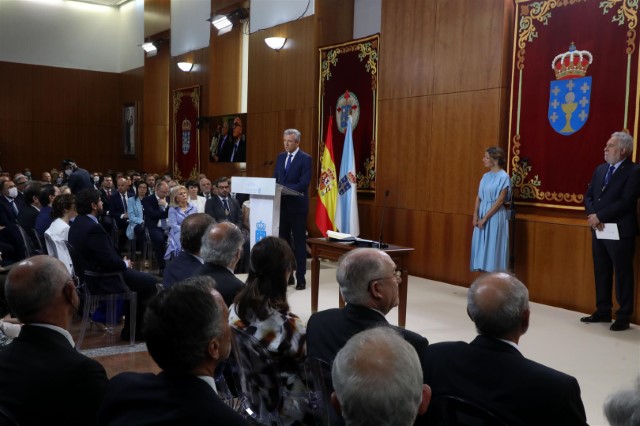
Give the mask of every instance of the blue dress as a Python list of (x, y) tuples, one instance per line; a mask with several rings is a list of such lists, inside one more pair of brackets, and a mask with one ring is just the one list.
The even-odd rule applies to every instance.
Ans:
[[(484, 224), (482, 229), (474, 227), (471, 250), (471, 271), (481, 270), (489, 272), (500, 271), (507, 271), (508, 261), (509, 230), (508, 221), (508, 213), (503, 205)], [(508, 189), (506, 200), (510, 199), (511, 189), (509, 175), (503, 170), (496, 172), (488, 172), (484, 174), (479, 184), (478, 197), (480, 201), (478, 211), (478, 220), (482, 219), (499, 197), (500, 193), (506, 188)]]
[(181, 224), (186, 217), (197, 212), (197, 208), (195, 205), (187, 203), (187, 209), (183, 212), (179, 206), (169, 208), (168, 221), (170, 227), (168, 239), (168, 247), (164, 256), (167, 260), (177, 256), (181, 250), (180, 233)]

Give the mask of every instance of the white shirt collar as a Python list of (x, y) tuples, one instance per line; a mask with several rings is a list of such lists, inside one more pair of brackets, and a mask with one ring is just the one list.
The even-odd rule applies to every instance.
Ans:
[(291, 154), (291, 160), (293, 161), (294, 158), (296, 154), (297, 154), (300, 149), (299, 146), (293, 153), (289, 153)]
[(50, 329), (58, 332), (64, 336), (69, 342), (71, 346), (71, 347), (75, 347), (75, 343), (71, 335), (66, 329), (53, 325), (41, 323), (30, 323), (29, 325), (41, 327)]
[(195, 376), (207, 383), (213, 389), (216, 394), (218, 394), (216, 385), (214, 380), (213, 377), (207, 376)]

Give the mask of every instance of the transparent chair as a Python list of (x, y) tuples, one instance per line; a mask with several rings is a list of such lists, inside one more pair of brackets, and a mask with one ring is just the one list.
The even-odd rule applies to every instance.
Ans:
[[(122, 272), (100, 273), (87, 269), (84, 260), (70, 243), (66, 242), (73, 265), (75, 274), (79, 280), (79, 294), (83, 302), (82, 319), (79, 336), (76, 341), (76, 348), (80, 349), (90, 321), (90, 317), (102, 301), (106, 308), (106, 333), (109, 345), (113, 345), (115, 339), (120, 339), (114, 332), (114, 328), (118, 322), (118, 301), (123, 299), (129, 301), (129, 309), (130, 345), (135, 345), (135, 339), (137, 302), (137, 293), (130, 290), (126, 284)], [(121, 292), (106, 294), (95, 289), (104, 279), (117, 280)]]
[(331, 372), (331, 365), (323, 360), (315, 357), (308, 357), (305, 363), (305, 367), (307, 372), (307, 376), (310, 386), (310, 406), (314, 415), (316, 426), (343, 426), (344, 422), (331, 403), (331, 395), (333, 391)]

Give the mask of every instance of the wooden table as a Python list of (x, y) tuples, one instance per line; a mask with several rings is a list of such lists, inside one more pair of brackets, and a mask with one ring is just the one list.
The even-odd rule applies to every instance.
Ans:
[[(311, 309), (312, 313), (317, 312), (318, 308), (319, 277), (320, 267), (320, 258), (331, 260), (338, 260), (341, 255), (358, 247), (351, 244), (343, 244), (329, 241), (325, 238), (311, 238), (306, 240), (311, 249), (312, 254), (311, 263)], [(408, 284), (408, 271), (407, 267), (408, 257), (414, 250), (414, 248), (400, 246), (389, 244), (388, 247), (382, 250), (390, 256), (395, 263), (398, 269), (402, 271), (402, 281), (399, 287), (398, 325), (402, 327), (405, 327), (406, 315), (406, 307)], [(344, 306), (344, 301), (339, 293), (339, 303), (340, 307)]]

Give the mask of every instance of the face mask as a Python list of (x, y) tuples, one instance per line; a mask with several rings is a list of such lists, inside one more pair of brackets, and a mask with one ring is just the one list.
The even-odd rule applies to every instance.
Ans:
[(56, 180), (56, 184), (59, 185), (63, 184), (62, 183), (62, 178), (60, 177), (59, 176)]
[(93, 179), (94, 183), (98, 183), (99, 179), (99, 176), (94, 176)]
[(31, 174), (30, 172), (26, 172), (25, 175), (26, 177), (30, 179), (31, 178)]
[(65, 171), (65, 175), (70, 176), (72, 174), (72, 170), (70, 169), (66, 169)]
[(10, 198), (14, 198), (18, 196), (18, 191), (16, 187), (12, 187), (14, 188), (10, 188), (8, 192), (9, 192), (9, 196)]

